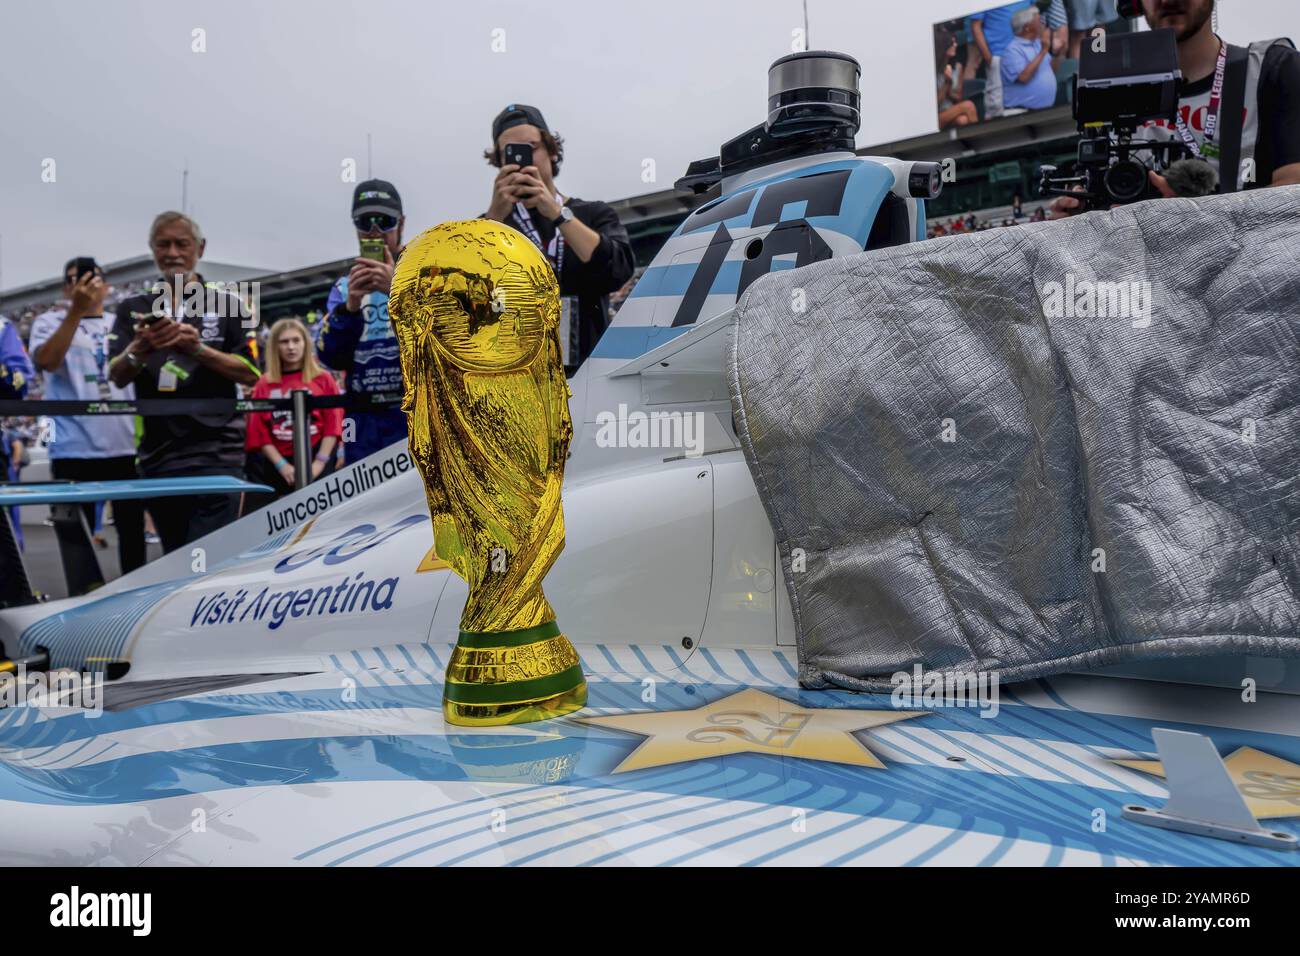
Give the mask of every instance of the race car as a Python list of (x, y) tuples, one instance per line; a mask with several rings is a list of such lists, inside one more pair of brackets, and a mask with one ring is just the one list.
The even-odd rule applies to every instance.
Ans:
[(0, 863), (137, 865), (654, 864), (1272, 865), (1300, 859), (1265, 845), (1143, 825), (1131, 816), (1157, 810), (1167, 794), (1153, 730), (1208, 737), (1253, 815), (1279, 845), (1297, 840), (1300, 697), (1271, 692), (1244, 709), (1228, 662), (1041, 678), (948, 701), (800, 687), (796, 628), (771, 525), (737, 434), (724, 363), (738, 297), (767, 273), (924, 239), (925, 204), (942, 186), (937, 165), (855, 155), (857, 65), (849, 56), (800, 53), (774, 64), (771, 116), (690, 169), (681, 186), (708, 193), (659, 252), (572, 383), (575, 433), (564, 482), (565, 548), (544, 586), (588, 676), (588, 707), (568, 718), (507, 727), (453, 728), (441, 718), (443, 676), (468, 591), (434, 551), (423, 486), (401, 442), (82, 597), (0, 611), (5, 658), (39, 665), (49, 688), (65, 673), (95, 677), (40, 704), (0, 708)]

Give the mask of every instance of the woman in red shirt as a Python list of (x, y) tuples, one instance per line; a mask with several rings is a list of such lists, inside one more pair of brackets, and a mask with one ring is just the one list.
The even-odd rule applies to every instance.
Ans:
[[(316, 362), (306, 325), (296, 318), (284, 318), (272, 325), (266, 350), (266, 371), (253, 388), (251, 395), (253, 399), (289, 397), (295, 389), (307, 389), (314, 396), (341, 394), (333, 376)], [(246, 449), (248, 453), (246, 469), (250, 480), (270, 485), (277, 490), (271, 500), (293, 492), (295, 483), (292, 412), (255, 412), (248, 415)], [(311, 481), (333, 471), (336, 461), (335, 451), (342, 434), (343, 408), (311, 409), (310, 418), (310, 443), (312, 448)]]

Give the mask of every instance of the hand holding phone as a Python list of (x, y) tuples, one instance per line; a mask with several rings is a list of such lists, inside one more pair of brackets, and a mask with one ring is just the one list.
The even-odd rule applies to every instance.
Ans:
[(533, 148), (531, 144), (519, 143), (512, 143), (504, 145), (502, 153), (503, 157), (503, 165), (517, 165), (521, 170), (533, 164)]
[[(388, 294), (390, 288), (395, 265), (387, 244), (381, 239), (371, 239), (361, 238), (361, 255), (350, 270), (348, 278), (348, 291), (346, 305), (349, 311), (356, 312), (361, 308), (362, 298), (368, 293), (378, 291)], [(367, 245), (374, 242), (377, 247)]]
[(78, 279), (72, 287), (68, 312), (69, 317), (93, 315), (102, 313), (102, 302), (105, 291), (103, 279), (92, 271), (80, 274)]
[(96, 261), (93, 257), (77, 257), (74, 261), (74, 283), (79, 281), (88, 274), (93, 275), (98, 268)]

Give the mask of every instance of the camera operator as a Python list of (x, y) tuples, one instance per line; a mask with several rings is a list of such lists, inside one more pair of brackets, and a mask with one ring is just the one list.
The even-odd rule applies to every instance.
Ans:
[[(1142, 131), (1149, 141), (1182, 141), (1196, 159), (1204, 160), (1218, 177), (1218, 192), (1300, 183), (1300, 55), (1287, 40), (1258, 41), (1245, 48), (1226, 43), (1213, 32), (1214, 0), (1128, 0), (1121, 13), (1142, 11), (1151, 29), (1174, 29), (1181, 77), (1176, 123), (1151, 123)], [(1080, 212), (1083, 204), (1070, 197), (1058, 197), (1052, 204), (1054, 217)], [(1167, 177), (1152, 171), (1149, 175), (1152, 186), (1165, 198), (1179, 194)], [(1253, 176), (1247, 176), (1248, 160), (1253, 161)]]
[[(483, 153), (488, 162), (500, 170), (494, 181), (491, 204), (484, 217), (506, 223), (530, 238), (546, 255), (558, 277), (563, 311), (561, 329), (567, 328), (567, 341), (562, 342), (567, 372), (572, 373), (595, 347), (609, 321), (607, 296), (622, 287), (632, 275), (636, 265), (627, 231), (612, 208), (604, 202), (579, 200), (559, 193), (554, 182), (563, 158), (563, 139), (550, 131), (540, 111), (530, 105), (510, 104), (492, 122), (493, 147)], [(524, 156), (531, 154), (531, 164), (521, 165), (507, 161), (505, 154), (525, 146)]]
[[(134, 382), (137, 398), (237, 399), (237, 385), (253, 385), (261, 374), (252, 360), (251, 331), (244, 328), (247, 309), (237, 296), (206, 285), (196, 268), (206, 246), (200, 228), (190, 217), (178, 212), (165, 212), (156, 217), (150, 229), (150, 247), (162, 278), (150, 291), (127, 298), (119, 304), (109, 346), (111, 380), (118, 388)], [(244, 476), (244, 416), (232, 411), (144, 417), (143, 437), (139, 449), (141, 471), (147, 478), (216, 475)], [(230, 523), (238, 516), (239, 496), (226, 493), (155, 498), (148, 506), (166, 553)]]
[[(95, 401), (134, 399), (133, 387), (118, 388), (109, 380), (107, 340), (114, 320), (104, 314), (104, 302), (109, 289), (104, 281), (103, 270), (88, 257), (69, 260), (64, 267), (63, 304), (39, 315), (33, 322), (29, 343), (35, 365), (45, 374), (45, 399)], [(114, 416), (55, 416), (49, 448), (51, 476), (57, 480), (89, 481), (137, 479), (135, 421), (131, 415)], [(125, 574), (145, 564), (144, 505), (140, 499), (112, 500), (113, 514), (121, 572)], [(81, 505), (89, 528), (94, 529), (96, 506), (92, 501)]]

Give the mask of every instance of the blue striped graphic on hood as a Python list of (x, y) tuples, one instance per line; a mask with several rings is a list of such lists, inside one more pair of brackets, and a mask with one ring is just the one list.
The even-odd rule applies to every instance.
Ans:
[(188, 582), (183, 578), (116, 593), (54, 614), (31, 625), (23, 632), (18, 643), (20, 654), (31, 655), (38, 646), (50, 650), (50, 667), (83, 670), (103, 670), (105, 662), (118, 661), (135, 625), (162, 597), (175, 591)]

